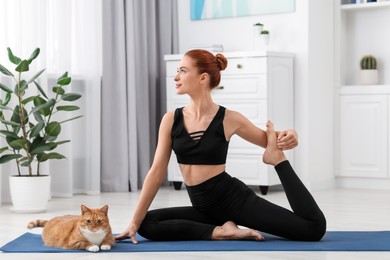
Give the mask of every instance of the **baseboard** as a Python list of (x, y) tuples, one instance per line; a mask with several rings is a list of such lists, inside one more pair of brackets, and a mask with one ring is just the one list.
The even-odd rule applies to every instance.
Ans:
[(336, 187), (341, 188), (351, 188), (364, 189), (385, 190), (390, 190), (390, 179), (376, 178), (372, 178), (350, 177), (342, 177), (338, 176), (337, 178), (336, 176)]

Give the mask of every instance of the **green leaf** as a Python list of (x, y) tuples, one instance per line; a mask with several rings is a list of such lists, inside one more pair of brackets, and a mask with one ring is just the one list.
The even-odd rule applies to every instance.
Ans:
[(0, 105), (0, 110), (12, 110), (12, 109), (6, 106), (2, 105)]
[(20, 83), (20, 90), (24, 92), (25, 88), (26, 90), (28, 86), (27, 81), (23, 80), (21, 80)]
[(56, 87), (52, 87), (54, 88), (52, 89), (54, 93), (59, 94), (57, 95), (61, 95), (65, 94), (65, 90), (61, 87), (55, 86)]
[(14, 94), (19, 97), (21, 92), (22, 96), (25, 94), (25, 90), (28, 86), (26, 81), (25, 80), (21, 80), (20, 82), (16, 84), (14, 90)]
[(41, 162), (51, 159), (62, 159), (66, 158), (66, 157), (58, 153), (51, 153), (47, 154), (43, 153), (41, 153), (37, 155), (37, 158), (39, 162)]
[(24, 108), (23, 110), (24, 118), (24, 122), (22, 122), (21, 117), (21, 111), (18, 105), (16, 106), (15, 107), (14, 112), (11, 118), (11, 121), (18, 124), (14, 126), (26, 125), (27, 124), (29, 120), (27, 112)]
[(5, 75), (10, 76), (14, 76), (9, 70), (2, 65), (0, 63), (0, 72), (4, 74)]
[[(53, 99), (51, 99), (46, 102), (35, 107), (34, 108), (29, 114), (34, 113), (38, 111), (45, 115), (46, 116), (50, 114), (50, 109), (54, 104), (55, 106), (55, 100)], [(37, 99), (38, 98), (34, 99), (34, 104)]]
[(68, 143), (71, 141), (69, 140), (63, 140), (65, 141), (54, 142), (50, 142), (46, 143), (46, 146), (49, 147), (49, 150), (53, 150), (54, 149), (59, 145), (66, 143)]
[(35, 81), (35, 79), (39, 77), (45, 70), (46, 69), (42, 69), (42, 70), (36, 73), (28, 82), (29, 83), (31, 83)]
[(34, 114), (33, 112), (34, 118), (37, 120), (35, 121), (41, 122), (45, 121), (44, 120), (42, 116), (39, 112), (35, 112)]
[(7, 48), (9, 60), (14, 64), (17, 65), (21, 62), (21, 59), (13, 54), (10, 48), (9, 47)]
[(1, 83), (0, 84), (0, 88), (8, 93), (12, 93), (13, 92), (12, 89), (11, 89), (5, 85)]
[(30, 166), (33, 160), (34, 160), (34, 156), (32, 156), (29, 160), (28, 157), (23, 158), (24, 160), (24, 162), (20, 164), (22, 167), (26, 167)]
[(37, 135), (33, 140), (31, 145), (30, 146), (30, 151), (34, 150), (41, 146), (44, 146), (46, 143), (44, 139), (39, 135)]
[(65, 78), (60, 78), (57, 80), (57, 84), (60, 85), (69, 85), (71, 81), (71, 77), (63, 77)]
[(0, 164), (1, 164), (5, 163), (14, 159), (17, 159), (22, 157), (22, 155), (18, 154), (9, 154), (5, 155), (4, 154), (1, 158), (0, 156)]
[(11, 99), (11, 94), (13, 93), (8, 93), (7, 91), (6, 96), (5, 100), (4, 100), (2, 105), (5, 106), (9, 104), (7, 103), (9, 103)]
[(68, 93), (63, 95), (62, 94), (62, 99), (66, 101), (74, 101), (80, 98), (81, 96), (80, 94), (76, 93)]
[(6, 146), (0, 149), (0, 153), (2, 153), (7, 150), (8, 150), (8, 146)]
[(39, 47), (38, 49), (37, 47), (30, 56), (28, 60), (29, 64), (39, 55), (40, 51)]
[(6, 136), (12, 137), (16, 139), (19, 138), (15, 133), (10, 131), (4, 130), (0, 130), (0, 133)]
[(58, 145), (60, 145), (65, 143), (69, 143), (71, 141), (69, 140), (65, 140), (61, 141), (55, 143)]
[(54, 149), (58, 146), (57, 143), (52, 142), (48, 142), (47, 145), (49, 148), (49, 150), (53, 150)]
[(16, 71), (21, 72), (29, 71), (29, 62), (27, 60), (23, 60), (15, 69)]
[(11, 142), (10, 141), (10, 146), (15, 149), (24, 149), (26, 144), (29, 142), (25, 139), (17, 139), (15, 140)]
[(11, 121), (5, 120), (0, 119), (0, 122), (7, 125), (16, 126), (20, 126), (20, 123), (15, 122)]
[(57, 106), (57, 110), (60, 111), (74, 111), (80, 109), (78, 106), (74, 106), (68, 105), (70, 106)]
[(45, 127), (45, 131), (48, 136), (53, 136), (55, 137), (59, 135), (61, 131), (61, 127), (60, 123), (56, 122), (51, 122)]
[(76, 117), (65, 120), (60, 122), (60, 124), (74, 120), (83, 117), (81, 116), (76, 116)]
[(31, 96), (27, 98), (22, 101), (22, 102), (24, 105), (34, 100), (37, 96)]
[(19, 138), (14, 138), (10, 136), (6, 136), (6, 140), (9, 146), (10, 146), (12, 147), (10, 148), (17, 149), (15, 148), (10, 145), (12, 142), (13, 141)]
[(39, 84), (35, 81), (34, 82), (34, 83), (38, 89), (41, 94), (47, 99), (48, 99), (48, 98), (44, 91)]
[(44, 140), (49, 142), (54, 141), (57, 139), (57, 136), (52, 136), (46, 135), (44, 138)]
[(68, 72), (66, 72), (57, 79), (60, 80), (60, 79), (68, 77)]
[(37, 123), (31, 130), (30, 134), (30, 138), (35, 138), (44, 127), (45, 125), (43, 121), (41, 121)]
[(36, 147), (34, 150), (30, 151), (30, 154), (34, 155), (37, 154), (43, 153), (43, 152), (51, 150), (51, 147), (47, 145), (43, 145), (43, 146)]

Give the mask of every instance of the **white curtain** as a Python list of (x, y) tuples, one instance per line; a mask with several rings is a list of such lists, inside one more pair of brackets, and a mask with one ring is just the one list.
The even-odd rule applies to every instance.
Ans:
[(177, 19), (177, 0), (135, 0), (129, 1), (123, 0), (103, 1), (103, 28), (104, 36), (103, 40), (104, 52), (103, 56), (102, 119), (102, 191), (112, 192), (136, 191), (142, 187), (143, 182), (152, 162), (157, 140), (158, 127), (162, 117), (166, 111), (165, 94), (165, 71), (164, 54), (177, 53), (178, 48)]
[[(69, 144), (64, 144), (59, 152), (64, 154), (68, 159), (62, 160), (53, 160), (45, 164), (44, 170), (52, 176), (52, 196), (71, 196), (76, 193), (96, 194), (100, 192), (100, 127), (102, 56), (102, 0), (0, 0), (0, 64), (12, 68), (8, 60), (6, 48), (10, 47), (19, 57), (28, 57), (37, 46), (41, 49), (41, 53), (29, 70), (35, 72), (46, 67), (46, 73), (43, 77), (43, 85), (52, 86), (53, 80), (67, 71), (72, 78), (72, 90), (83, 95), (79, 103), (81, 110), (75, 112), (75, 115), (83, 114), (82, 118), (63, 125), (62, 138), (71, 140)], [(15, 174), (10, 165), (2, 165), (0, 169), (1, 173), (3, 201), (8, 199), (8, 175)]]

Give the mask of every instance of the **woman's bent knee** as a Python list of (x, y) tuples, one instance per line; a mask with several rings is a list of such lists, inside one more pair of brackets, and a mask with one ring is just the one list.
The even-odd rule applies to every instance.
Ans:
[(311, 229), (309, 240), (310, 241), (320, 241), (324, 236), (326, 232), (326, 226), (327, 228), (326, 219), (322, 214), (322, 217), (316, 222), (314, 227), (312, 228)]

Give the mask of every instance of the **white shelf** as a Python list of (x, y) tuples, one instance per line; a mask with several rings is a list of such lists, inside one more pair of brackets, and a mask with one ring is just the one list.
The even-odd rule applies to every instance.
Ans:
[(390, 94), (390, 85), (343, 85), (339, 90), (339, 94), (342, 95), (360, 94), (364, 95), (377, 94)]
[(341, 6), (341, 10), (346, 11), (351, 11), (364, 9), (381, 8), (386, 7), (390, 7), (390, 1), (384, 1), (380, 2), (374, 2), (366, 3), (348, 4), (342, 4)]

